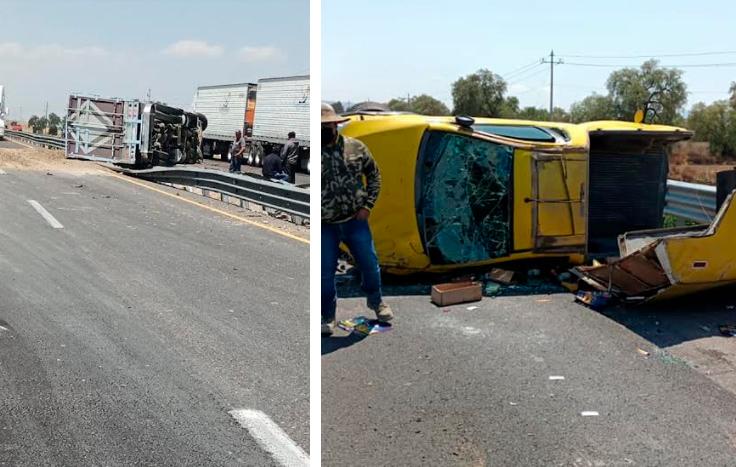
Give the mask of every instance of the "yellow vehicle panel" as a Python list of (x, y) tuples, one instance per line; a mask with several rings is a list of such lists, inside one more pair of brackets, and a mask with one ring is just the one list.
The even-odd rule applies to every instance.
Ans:
[(415, 115), (355, 115), (341, 129), (342, 134), (363, 140), (372, 153), (382, 174), (382, 189), (370, 219), (380, 265), (390, 273), (439, 272), (538, 257), (560, 257), (580, 262), (586, 253), (588, 235), (590, 135), (606, 135), (605, 144), (610, 145), (609, 134), (631, 141), (641, 139), (671, 141), (688, 138), (691, 133), (679, 128), (620, 122), (592, 122), (581, 125), (563, 123), (477, 118), (471, 128), (458, 124), (454, 117), (430, 117)]
[(577, 268), (583, 277), (603, 289), (609, 289), (622, 296), (639, 298), (643, 300), (663, 300), (736, 283), (736, 262), (732, 253), (736, 236), (736, 206), (733, 202), (734, 196), (733, 192), (724, 202), (711, 225), (627, 233), (620, 240), (622, 257), (609, 265)]

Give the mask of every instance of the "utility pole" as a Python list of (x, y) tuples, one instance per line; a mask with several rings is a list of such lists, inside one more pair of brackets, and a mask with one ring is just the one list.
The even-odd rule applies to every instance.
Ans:
[(48, 102), (46, 102), (45, 105), (45, 117), (47, 121), (48, 119)]
[(552, 49), (549, 56), (550, 57), (548, 61), (545, 58), (541, 59), (541, 63), (550, 63), (550, 94), (549, 115), (549, 119), (552, 120), (553, 104), (554, 75), (554, 65), (564, 63), (560, 58), (555, 62), (554, 56), (554, 52)]

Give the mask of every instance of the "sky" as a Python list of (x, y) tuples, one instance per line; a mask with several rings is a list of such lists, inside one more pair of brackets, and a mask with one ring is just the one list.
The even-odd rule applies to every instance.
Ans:
[[(629, 66), (638, 67), (648, 58), (670, 54), (729, 52), (710, 55), (661, 57), (660, 65), (679, 65), (732, 63), (728, 66), (682, 68), (689, 92), (687, 108), (699, 101), (707, 102), (727, 98), (729, 84), (736, 79), (736, 1), (662, 1), (658, 0), (603, 2), (573, 1), (538, 2), (528, 1), (483, 1), (467, 0), (460, 2), (406, 0), (399, 2), (380, 0), (359, 3), (342, 0), (322, 0), (322, 98), (326, 101), (387, 101), (394, 97), (427, 94), (439, 99), (452, 109), (451, 84), (460, 77), (485, 67), (505, 78), (508, 84), (508, 94), (518, 96), (521, 106), (549, 107), (550, 65), (538, 63), (553, 50), (565, 63), (554, 67), (554, 105), (566, 108), (594, 92), (606, 94), (605, 82), (612, 70)], [(582, 66), (575, 63), (593, 64), (607, 66)]]
[(309, 0), (206, 0), (63, 0), (0, 0), (0, 84), (4, 84), (10, 119), (26, 120), (33, 114), (43, 115), (47, 101), (49, 111), (64, 115), (69, 93), (91, 94), (106, 97), (145, 98), (150, 87), (152, 99), (190, 109), (196, 88), (201, 85), (254, 82), (261, 78), (309, 74)]

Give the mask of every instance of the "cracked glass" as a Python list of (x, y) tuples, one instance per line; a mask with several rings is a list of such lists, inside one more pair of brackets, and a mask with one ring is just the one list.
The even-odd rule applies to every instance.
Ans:
[(511, 248), (510, 207), (510, 193), (513, 151), (513, 147), (458, 134), (441, 132), (430, 132), (423, 146), (419, 167), (419, 182), (420, 192), (418, 210), (425, 248), (434, 264), (452, 264), (476, 262), (508, 255)]

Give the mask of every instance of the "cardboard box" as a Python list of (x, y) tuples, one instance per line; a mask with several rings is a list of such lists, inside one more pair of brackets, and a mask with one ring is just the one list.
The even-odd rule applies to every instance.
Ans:
[(432, 288), (431, 298), (432, 302), (439, 306), (447, 306), (462, 303), (478, 301), (482, 299), (482, 287), (480, 283), (467, 281), (465, 282), (447, 283), (434, 285)]

